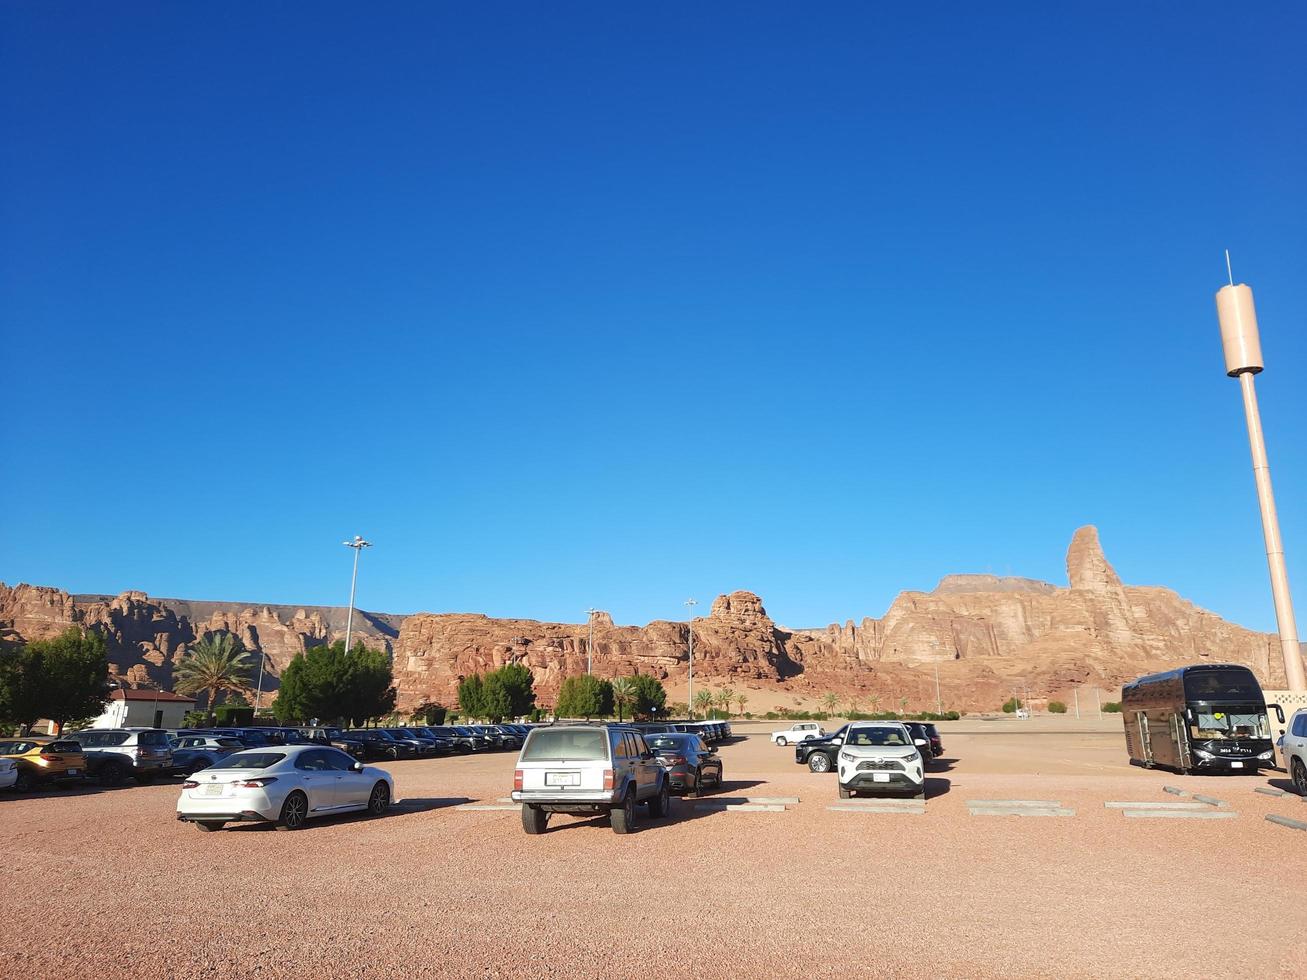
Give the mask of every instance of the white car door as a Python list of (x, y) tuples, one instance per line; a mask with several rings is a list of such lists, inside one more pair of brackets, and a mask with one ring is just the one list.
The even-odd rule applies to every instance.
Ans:
[(331, 766), (325, 749), (315, 749), (299, 753), (295, 758), (294, 768), (299, 779), (299, 785), (308, 797), (310, 813), (333, 809), (337, 804), (337, 786), (339, 773)]
[(375, 781), (373, 777), (354, 771), (354, 760), (347, 754), (335, 749), (323, 749), (336, 776), (336, 805), (341, 807), (350, 806), (365, 806), (368, 802), (371, 791)]

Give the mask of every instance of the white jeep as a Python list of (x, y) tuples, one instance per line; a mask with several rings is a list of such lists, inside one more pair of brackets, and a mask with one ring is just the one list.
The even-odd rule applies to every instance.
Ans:
[(903, 724), (892, 722), (850, 724), (838, 757), (839, 797), (848, 798), (862, 792), (892, 791), (909, 794), (924, 801), (924, 762), (909, 730)]
[(771, 733), (770, 740), (776, 745), (785, 746), (793, 742), (799, 742), (811, 739), (825, 737), (825, 732), (817, 723), (809, 722), (800, 722), (794, 724), (789, 730)]

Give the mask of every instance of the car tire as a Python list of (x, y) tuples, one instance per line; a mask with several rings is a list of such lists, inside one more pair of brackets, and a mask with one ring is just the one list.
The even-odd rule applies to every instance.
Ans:
[(195, 821), (194, 824), (200, 831), (207, 832), (213, 832), (222, 830), (226, 823), (222, 821)]
[(808, 763), (808, 767), (811, 772), (818, 773), (830, 772), (831, 764), (829, 757), (823, 752), (814, 752), (809, 756)]
[(302, 829), (307, 821), (308, 802), (306, 795), (297, 790), (288, 795), (283, 805), (277, 821), (277, 830), (296, 831)]
[(632, 833), (636, 828), (636, 798), (633, 790), (629, 789), (620, 806), (611, 807), (609, 815), (611, 827), (615, 833), (623, 835)]
[(37, 781), (34, 775), (25, 769), (20, 767), (13, 789), (19, 793), (28, 793), (33, 791), (37, 785)]
[(390, 790), (388, 784), (384, 781), (379, 780), (374, 786), (369, 797), (368, 810), (369, 814), (374, 817), (382, 816), (389, 809), (391, 802)]
[(842, 799), (849, 799), (852, 795), (852, 791), (843, 785), (839, 785), (839, 797)]
[(719, 790), (722, 788), (724, 776), (724, 768), (719, 767), (713, 778), (713, 785), (715, 789)]
[(538, 835), (546, 832), (548, 817), (548, 813), (542, 808), (523, 803), (521, 809), (521, 814), (523, 830), (529, 835)]
[(1307, 797), (1307, 767), (1301, 759), (1294, 758), (1291, 770), (1291, 777), (1297, 792), (1304, 797)]
[(669, 815), (671, 805), (669, 789), (665, 779), (658, 793), (648, 801), (649, 816), (654, 819), (664, 818)]
[(788, 745), (788, 741), (785, 737), (781, 737), (776, 740), (776, 744), (779, 746), (784, 747)]

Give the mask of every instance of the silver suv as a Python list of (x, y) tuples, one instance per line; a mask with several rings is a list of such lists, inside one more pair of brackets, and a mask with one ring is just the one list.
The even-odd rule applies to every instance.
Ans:
[(614, 833), (627, 834), (635, 829), (637, 804), (647, 804), (651, 818), (665, 817), (671, 808), (667, 773), (647, 745), (640, 732), (620, 726), (573, 725), (532, 729), (521, 749), (514, 774), (513, 802), (521, 803), (522, 824), (527, 834), (543, 834), (550, 813), (607, 813)]
[(88, 729), (72, 735), (82, 746), (88, 776), (98, 776), (103, 783), (114, 785), (122, 783), (130, 775), (143, 785), (160, 776), (169, 775), (174, 767), (169, 734), (162, 729), (122, 728), (118, 729)]

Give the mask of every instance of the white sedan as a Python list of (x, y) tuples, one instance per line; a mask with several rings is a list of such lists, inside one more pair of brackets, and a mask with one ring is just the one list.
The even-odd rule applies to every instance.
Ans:
[(289, 745), (249, 749), (228, 755), (211, 766), (190, 776), (183, 784), (177, 807), (177, 820), (192, 822), (203, 831), (219, 831), (228, 822), (271, 821), (286, 830), (299, 830), (312, 817), (365, 810), (376, 816), (386, 812), (394, 796), (393, 777), (383, 769), (363, 765), (338, 749), (316, 745)]

